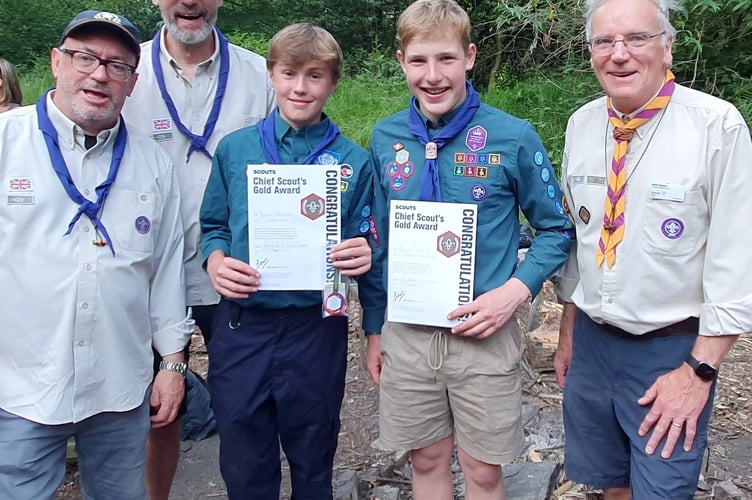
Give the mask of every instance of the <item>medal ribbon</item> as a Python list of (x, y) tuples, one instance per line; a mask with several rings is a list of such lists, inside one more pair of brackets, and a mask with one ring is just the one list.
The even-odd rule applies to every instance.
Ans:
[(625, 232), (625, 194), (627, 177), (625, 162), (629, 142), (632, 138), (635, 130), (665, 109), (671, 98), (675, 87), (674, 76), (672, 72), (667, 69), (664, 84), (656, 96), (648, 103), (646, 107), (625, 124), (614, 110), (610, 98), (607, 99), (607, 109), (610, 123), (613, 127), (613, 133), (615, 144), (611, 168), (609, 175), (604, 217), (600, 238), (596, 254), (596, 267), (600, 267), (605, 260), (610, 269), (616, 261), (616, 248), (622, 240)]
[(41, 96), (36, 104), (39, 131), (43, 134), (52, 166), (66, 192), (73, 201), (79, 205), (78, 211), (70, 222), (67, 231), (64, 235), (69, 235), (81, 215), (87, 215), (97, 231), (101, 232), (114, 257), (115, 253), (112, 241), (99, 217), (99, 213), (107, 197), (111, 186), (117, 175), (125, 149), (127, 138), (127, 132), (125, 124), (121, 117), (118, 132), (114, 142), (113, 153), (107, 177), (95, 190), (97, 194), (97, 201), (93, 202), (84, 197), (76, 187), (60, 150), (58, 139), (58, 134), (47, 114), (47, 96), (51, 89)]
[[(275, 122), (275, 115), (279, 112), (276, 108), (269, 116), (258, 123), (258, 127), (260, 132), (264, 152), (267, 162), (271, 164), (285, 164), (280, 157), (276, 139)], [(329, 126), (324, 136), (320, 142), (304, 161), (303, 164), (313, 164), (318, 157), (331, 142), (335, 140), (340, 133), (339, 129), (333, 122), (329, 121)]]
[(195, 150), (205, 154), (210, 160), (213, 156), (206, 148), (209, 139), (214, 131), (220, 112), (227, 85), (230, 67), (229, 52), (229, 42), (219, 30), (215, 27), (217, 38), (219, 42), (220, 64), (218, 85), (213, 104), (202, 135), (193, 134), (183, 123), (180, 118), (174, 102), (168, 92), (166, 86), (160, 58), (161, 30), (154, 36), (152, 47), (152, 63), (161, 96), (175, 125), (182, 134), (191, 140), (186, 159), (186, 164)]
[(464, 129), (473, 118), (480, 104), (480, 96), (474, 89), (470, 82), (466, 82), (467, 97), (456, 114), (434, 137), (430, 138), (426, 124), (418, 111), (418, 103), (415, 96), (411, 97), (411, 102), (408, 120), (408, 129), (426, 149), (425, 166), (421, 176), (421, 201), (442, 201), (439, 176), (438, 151)]

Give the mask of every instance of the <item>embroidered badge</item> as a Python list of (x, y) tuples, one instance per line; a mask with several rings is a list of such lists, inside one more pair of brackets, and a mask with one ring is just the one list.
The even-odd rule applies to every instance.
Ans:
[(473, 153), (468, 153), (466, 156), (466, 164), (470, 164), (472, 165), (477, 164), (477, 155)]
[(572, 176), (571, 181), (571, 185), (580, 184), (584, 183), (584, 176)]
[(478, 154), (477, 157), (477, 164), (482, 165), (487, 165), (488, 163), (488, 154)]
[(316, 160), (316, 164), (325, 165), (335, 165), (340, 163), (341, 159), (341, 154), (333, 151), (328, 150), (324, 150), (318, 157)]
[(400, 170), (400, 166), (398, 163), (394, 162), (390, 162), (387, 166), (387, 174), (389, 177), (393, 177), (397, 175), (398, 174)]
[(673, 240), (677, 239), (682, 236), (685, 228), (684, 223), (680, 219), (674, 218), (669, 218), (664, 220), (661, 226), (661, 230), (664, 236), (669, 239)]
[(10, 205), (35, 205), (35, 198), (33, 194), (15, 195), (9, 194), (7, 197), (7, 203), (10, 207)]
[(477, 201), (481, 201), (486, 199), (488, 195), (487, 189), (484, 185), (480, 184), (475, 184), (471, 190), (471, 196), (473, 200)]
[(361, 211), (361, 216), (362, 218), (366, 218), (370, 217), (371, 213), (371, 207), (368, 205), (364, 205)]
[(489, 156), (488, 163), (491, 165), (501, 165), (501, 154), (495, 153), (490, 153)]
[(466, 162), (465, 157), (466, 156), (465, 153), (455, 153), (454, 156), (454, 162), (459, 164), (463, 164)]
[(488, 168), (486, 167), (477, 167), (476, 172), (476, 176), (480, 178), (487, 178), (488, 174)]
[(395, 157), (396, 162), (401, 164), (407, 162), (409, 159), (409, 153), (407, 150), (403, 149), (399, 151), (398, 151)]
[(151, 226), (151, 222), (148, 217), (144, 216), (138, 216), (135, 221), (135, 228), (137, 232), (141, 234), (146, 234), (150, 232)]
[(586, 184), (595, 185), (605, 185), (606, 183), (606, 178), (602, 176), (587, 176), (586, 179)]
[(476, 169), (474, 166), (467, 166), (465, 167), (464, 168), (464, 176), (467, 177), (475, 177)]
[(578, 212), (579, 219), (580, 218), (583, 222), (586, 226), (589, 222), (591, 216), (589, 211), (586, 207), (582, 206), (581, 206)]
[(31, 178), (11, 178), (9, 181), (9, 191), (14, 192), (24, 192), (33, 191), (33, 184)]
[(394, 191), (398, 191), (403, 190), (406, 184), (406, 180), (403, 176), (399, 175), (398, 175), (392, 179), (391, 183), (391, 187)]
[(544, 162), (544, 156), (542, 152), (537, 150), (534, 154), (534, 163), (538, 166), (542, 166)]
[(400, 173), (406, 178), (408, 178), (414, 174), (415, 168), (414, 164), (412, 162), (408, 162), (401, 166)]
[(555, 188), (551, 185), (548, 185), (547, 190), (547, 194), (549, 198), (554, 199), (556, 194), (555, 192)]
[(541, 169), (541, 171), (540, 176), (542, 181), (545, 183), (548, 183), (550, 179), (550, 172), (548, 168), (545, 167)]
[(395, 151), (399, 151), (405, 148), (404, 144), (398, 142), (392, 145), (392, 149)]
[(172, 128), (171, 119), (167, 118), (161, 119), (152, 119), (152, 126), (153, 132), (161, 132), (173, 129)]
[(368, 220), (363, 220), (360, 224), (359, 229), (360, 233), (365, 234), (370, 231), (370, 225)]
[(465, 144), (471, 151), (475, 152), (485, 148), (487, 141), (487, 132), (482, 126), (478, 125), (473, 127), (469, 129), (467, 134)]
[(348, 179), (352, 177), (354, 173), (354, 168), (349, 165), (345, 164), (341, 166), (341, 170), (340, 174), (342, 179)]
[(343, 192), (347, 192), (349, 187), (349, 183), (346, 181), (342, 180), (340, 186), (340, 191)]
[(375, 219), (373, 215), (372, 214), (369, 218), (370, 235), (371, 235), (375, 247), (380, 247), (379, 235), (376, 226)]
[(94, 19), (99, 19), (118, 24), (118, 25), (122, 25), (122, 21), (120, 16), (116, 14), (108, 12), (100, 12), (93, 16)]
[(464, 167), (461, 165), (455, 165), (454, 170), (454, 175), (457, 176), (464, 176)]
[(555, 208), (557, 212), (558, 213), (563, 216), (565, 213), (562, 203), (560, 201), (556, 200), (555, 203)]

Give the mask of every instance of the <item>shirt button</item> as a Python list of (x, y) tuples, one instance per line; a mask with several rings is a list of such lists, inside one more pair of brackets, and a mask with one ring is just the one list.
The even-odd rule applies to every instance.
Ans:
[(84, 194), (88, 196), (90, 194), (90, 190), (89, 189), (85, 189), (84, 192)]
[(86, 271), (91, 271), (92, 267), (91, 264), (86, 264), (84, 268), (85, 268)]
[(83, 347), (85, 344), (86, 343), (82, 340), (81, 339), (78, 343), (79, 348), (80, 347)]
[(145, 195), (141, 195), (140, 198), (141, 201), (145, 201), (147, 200), (147, 196)]
[(90, 227), (88, 226), (84, 226), (83, 230), (86, 234), (87, 233), (90, 231)]
[(609, 297), (609, 298), (606, 299), (606, 303), (608, 304), (612, 304), (613, 303), (613, 299)]
[(85, 310), (88, 309), (89, 306), (87, 302), (83, 303), (81, 307)]

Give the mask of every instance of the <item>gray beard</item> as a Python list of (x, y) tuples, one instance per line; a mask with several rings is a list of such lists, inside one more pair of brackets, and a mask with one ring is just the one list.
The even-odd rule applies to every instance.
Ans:
[(216, 18), (214, 18), (200, 30), (196, 31), (186, 31), (179, 29), (175, 23), (171, 22), (165, 21), (165, 25), (167, 30), (174, 39), (180, 43), (186, 45), (195, 45), (201, 43), (211, 36)]

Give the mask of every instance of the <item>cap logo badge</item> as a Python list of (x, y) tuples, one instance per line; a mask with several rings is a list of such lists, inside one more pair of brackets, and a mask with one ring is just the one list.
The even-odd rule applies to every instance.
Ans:
[(118, 25), (122, 25), (121, 17), (116, 14), (107, 12), (98, 12), (94, 17), (94, 19), (98, 19), (118, 24)]

